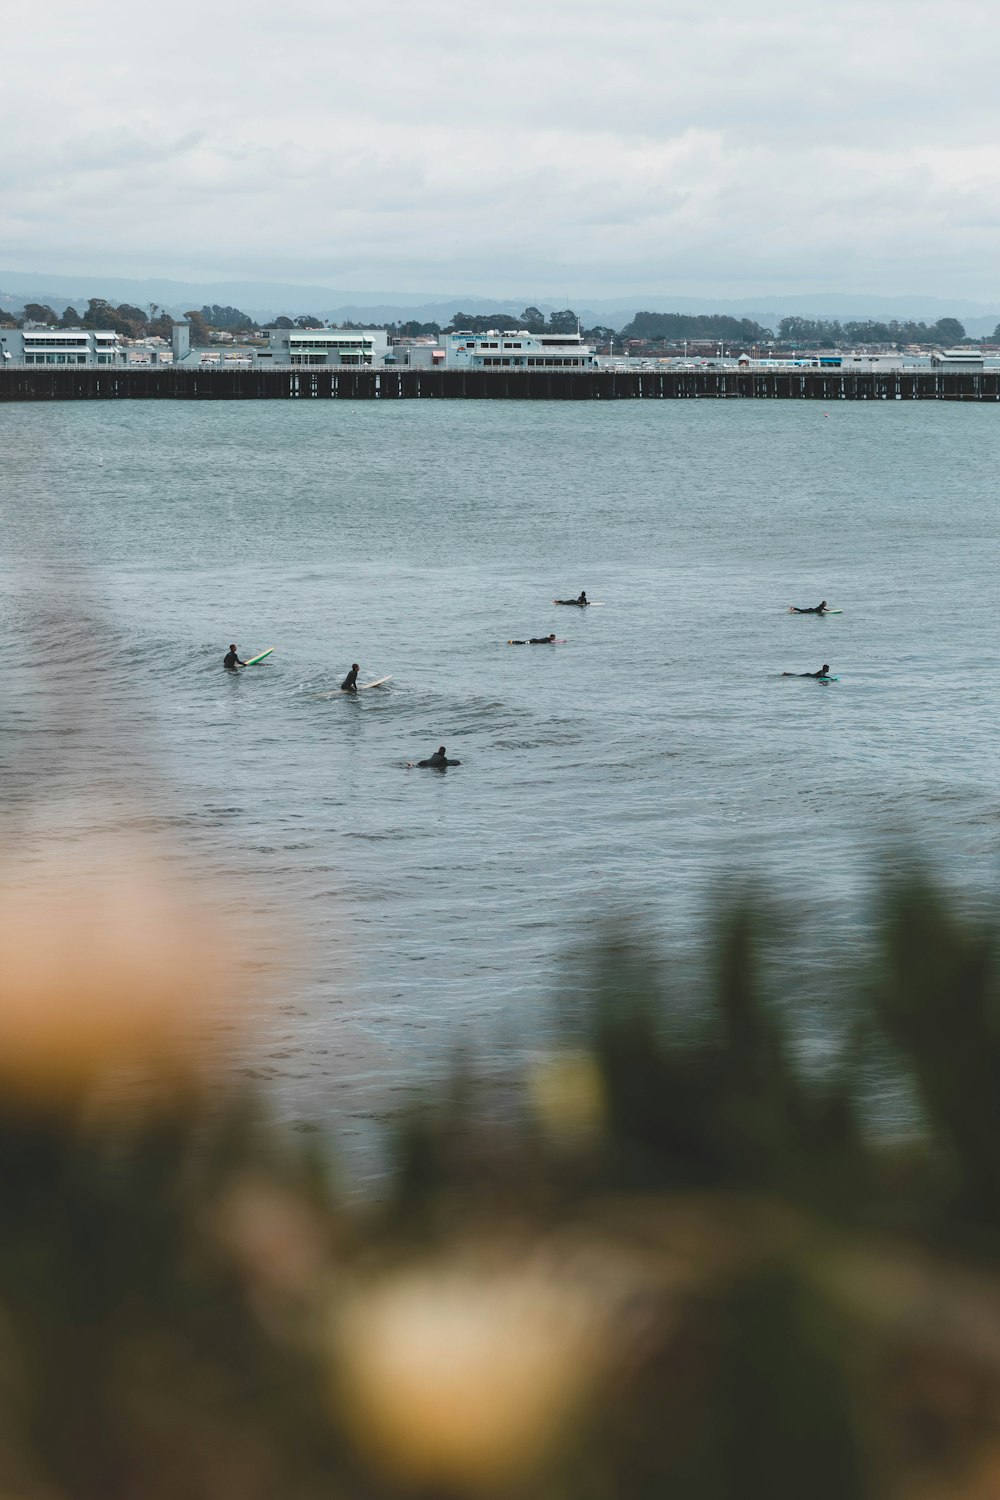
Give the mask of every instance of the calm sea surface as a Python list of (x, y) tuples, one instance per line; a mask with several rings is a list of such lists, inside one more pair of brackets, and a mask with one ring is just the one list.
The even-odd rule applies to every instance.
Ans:
[[(233, 1061), (266, 1077), (286, 1119), (333, 1127), (364, 1154), (376, 1118), (438, 1077), (453, 1045), (469, 1049), (488, 1070), (503, 1051), (531, 1054), (544, 1044), (565, 960), (604, 914), (627, 913), (683, 965), (702, 949), (713, 896), (728, 877), (751, 877), (799, 915), (795, 965), (804, 1000), (822, 1000), (824, 979), (865, 943), (872, 878), (885, 845), (908, 840), (970, 896), (994, 889), (1000, 840), (997, 613), (1000, 596), (1000, 414), (991, 406), (713, 402), (589, 404), (287, 402), (62, 404), (0, 407), (3, 823), (7, 848), (29, 863), (46, 827), (72, 837), (135, 821), (195, 862), (209, 892), (285, 950), (286, 980), (264, 1055)], [(392, 683), (355, 700), (321, 699), (353, 662)], [(220, 663), (231, 639), (245, 655), (276, 645), (267, 666), (232, 675)], [(463, 765), (443, 774), (404, 768), (442, 743)], [(508, 638), (555, 631), (568, 641), (554, 649), (507, 646)], [(845, 612), (819, 620), (784, 613), (824, 597)], [(780, 677), (826, 664), (841, 680), (831, 686)], [(581, 612), (550, 605), (584, 589), (606, 607)]]

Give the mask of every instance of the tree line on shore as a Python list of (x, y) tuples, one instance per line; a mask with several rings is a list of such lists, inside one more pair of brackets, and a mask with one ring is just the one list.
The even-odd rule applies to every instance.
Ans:
[[(833, 348), (842, 345), (873, 344), (912, 344), (946, 346), (960, 343), (967, 337), (964, 325), (956, 318), (942, 318), (930, 325), (916, 321), (862, 321), (812, 320), (799, 317), (785, 317), (779, 323), (779, 336), (782, 342), (802, 347), (822, 347)], [(995, 341), (1000, 333), (999, 324), (991, 337)]]
[[(751, 319), (719, 314), (704, 315), (640, 311), (619, 331), (605, 325), (584, 326), (575, 311), (569, 308), (545, 313), (531, 304), (517, 315), (504, 310), (480, 315), (458, 310), (447, 325), (414, 319), (382, 323), (342, 321), (341, 329), (382, 328), (393, 338), (433, 337), (467, 330), (475, 334), (515, 327), (538, 335), (581, 334), (591, 344), (634, 341), (669, 344), (710, 340), (740, 347), (776, 343), (797, 348), (835, 348), (870, 344), (950, 346), (966, 340), (966, 329), (957, 318), (941, 318), (931, 325), (921, 321), (811, 319), (798, 316), (782, 317), (776, 331)], [(90, 297), (83, 312), (70, 305), (61, 314), (48, 305), (30, 302), (20, 311), (0, 309), (0, 326), (39, 324), (58, 329), (85, 328), (112, 330), (127, 338), (170, 337), (172, 328), (179, 320), (153, 302), (147, 308)], [(327, 325), (313, 314), (281, 315), (261, 325), (237, 307), (214, 304), (184, 312), (195, 345), (207, 343), (214, 332), (252, 336), (271, 328), (319, 329)], [(1000, 343), (1000, 323), (989, 339)]]
[[(923, 321), (831, 320), (789, 316), (781, 319), (776, 331), (750, 319), (719, 315), (640, 312), (621, 330), (620, 339), (678, 343), (685, 341), (713, 340), (744, 345), (774, 342), (799, 348), (833, 348), (868, 344), (919, 345), (946, 346), (961, 343), (967, 336), (963, 325), (957, 318), (942, 318), (929, 325)], [(1000, 342), (999, 323), (991, 339)]]
[[(116, 305), (103, 298), (90, 298), (83, 312), (71, 305), (61, 314), (48, 305), (29, 301), (20, 312), (0, 308), (0, 325), (9, 327), (32, 323), (57, 329), (86, 328), (112, 330), (127, 338), (169, 337), (172, 328), (179, 320), (154, 303), (145, 309), (126, 303)], [(480, 334), (492, 329), (517, 327), (537, 334), (577, 333), (581, 323), (572, 309), (553, 311), (547, 316), (536, 307), (530, 306), (517, 315), (503, 310), (484, 315), (457, 311), (447, 325), (434, 321), (407, 320), (381, 323), (345, 321), (334, 325), (344, 329), (379, 328), (396, 337), (423, 337), (467, 330)], [(306, 313), (293, 317), (279, 315), (262, 325), (236, 307), (213, 304), (184, 312), (194, 344), (205, 343), (213, 332), (253, 335), (269, 329), (320, 329), (327, 326), (322, 319)], [(615, 329), (599, 327), (580, 329), (589, 339), (600, 341), (616, 337)]]

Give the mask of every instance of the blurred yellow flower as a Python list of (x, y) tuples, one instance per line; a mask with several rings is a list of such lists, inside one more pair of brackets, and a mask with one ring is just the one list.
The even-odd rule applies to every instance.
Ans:
[(376, 1465), (411, 1487), (435, 1484), (485, 1494), (535, 1468), (555, 1443), (594, 1382), (603, 1358), (602, 1320), (590, 1299), (552, 1272), (530, 1264), (495, 1268), (456, 1266), (401, 1273), (357, 1294), (336, 1322), (337, 1398), (356, 1444)]
[(195, 910), (145, 853), (130, 844), (80, 854), (60, 852), (29, 868), (30, 881), (0, 878), (0, 1091), (4, 1100), (57, 1109), (93, 1102), (97, 1089), (132, 1072), (172, 1084), (194, 1075), (199, 1044), (212, 1008), (226, 991), (231, 974), (224, 922), (210, 927), (207, 913)]

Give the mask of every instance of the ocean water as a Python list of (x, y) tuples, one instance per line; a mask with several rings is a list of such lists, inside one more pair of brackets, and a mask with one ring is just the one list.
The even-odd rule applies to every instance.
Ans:
[[(687, 971), (696, 967), (718, 890), (737, 880), (767, 892), (797, 919), (789, 964), (811, 1018), (830, 978), (869, 942), (871, 885), (886, 852), (912, 846), (974, 902), (994, 891), (1000, 845), (999, 666), (992, 637), (1000, 595), (999, 429), (993, 408), (925, 403), (302, 403), (122, 403), (0, 407), (3, 823), (7, 853), (29, 864), (47, 829), (83, 839), (96, 829), (137, 824), (199, 870), (207, 900), (223, 901), (283, 958), (281, 989), (263, 1053), (237, 1050), (231, 1065), (265, 1079), (284, 1118), (333, 1130), (364, 1159), (376, 1123), (413, 1094), (431, 1091), (457, 1046), (489, 1069), (545, 1047), (568, 956), (585, 949), (602, 918), (626, 916)], [(353, 700), (322, 698), (353, 662), (392, 683)], [(220, 660), (233, 639), (245, 655), (276, 646), (265, 666), (230, 675)], [(444, 773), (405, 768), (443, 742), (462, 765)], [(823, 1052), (836, 1018), (803, 1024), (803, 1049)], [(508, 646), (508, 638), (555, 631), (567, 641), (554, 648)], [(841, 680), (829, 686), (779, 675), (826, 664)], [(824, 597), (844, 613), (820, 619), (785, 612)], [(584, 589), (604, 606), (581, 612), (551, 605)]]

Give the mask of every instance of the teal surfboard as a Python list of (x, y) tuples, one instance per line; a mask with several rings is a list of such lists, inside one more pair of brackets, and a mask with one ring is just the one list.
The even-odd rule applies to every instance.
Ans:
[(251, 666), (259, 663), (271, 654), (275, 648), (271, 647), (246, 661), (245, 666)]

